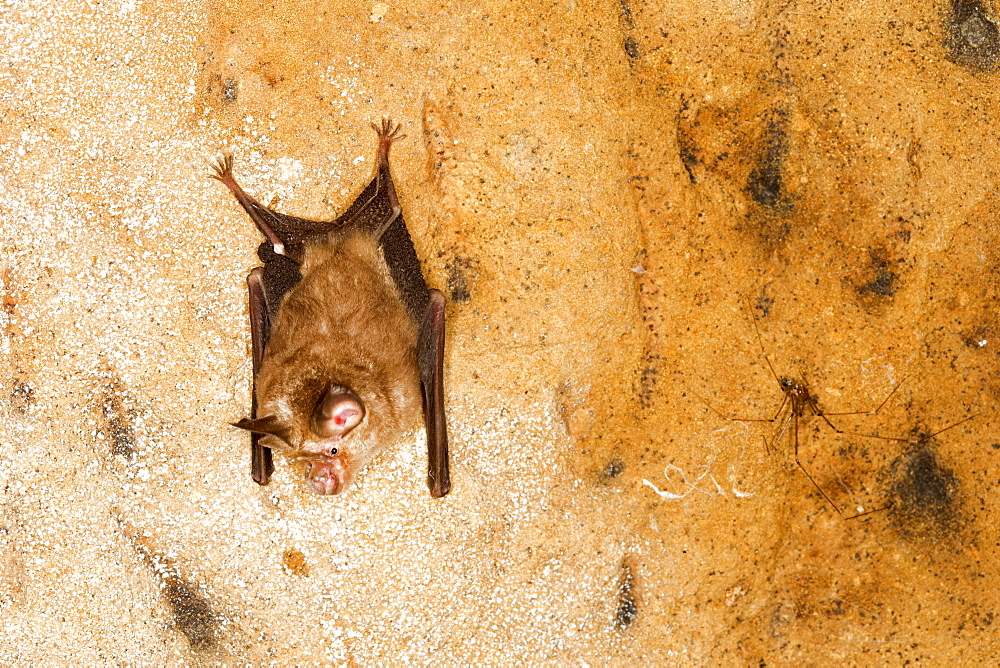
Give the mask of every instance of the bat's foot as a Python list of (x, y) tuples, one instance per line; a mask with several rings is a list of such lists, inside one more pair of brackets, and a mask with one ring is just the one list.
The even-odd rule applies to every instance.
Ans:
[(285, 247), (283, 242), (271, 227), (269, 221), (277, 215), (255, 199), (247, 194), (235, 180), (232, 174), (233, 159), (232, 154), (225, 154), (212, 165), (214, 173), (209, 176), (224, 184), (232, 193), (273, 247), (274, 253), (278, 255), (285, 255)]
[(401, 125), (395, 124), (388, 118), (383, 118), (380, 126), (373, 122), (371, 126), (375, 131), (379, 138), (378, 161), (381, 166), (383, 164), (388, 165), (388, 154), (391, 144), (396, 141), (403, 139), (406, 135), (401, 132)]
[(214, 161), (211, 165), (213, 172), (209, 177), (220, 181), (228, 186), (231, 181), (235, 186), (235, 182), (232, 176), (233, 155), (230, 153), (225, 153)]

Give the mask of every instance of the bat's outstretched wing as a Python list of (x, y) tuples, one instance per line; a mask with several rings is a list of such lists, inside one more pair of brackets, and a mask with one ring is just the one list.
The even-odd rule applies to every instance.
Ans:
[[(379, 138), (376, 176), (341, 216), (331, 221), (315, 221), (294, 217), (271, 210), (243, 191), (232, 176), (232, 157), (227, 156), (217, 164), (214, 176), (229, 188), (267, 240), (258, 247), (258, 255), (264, 264), (248, 276), (255, 379), (268, 340), (270, 325), (284, 296), (302, 278), (299, 270), (304, 244), (314, 237), (364, 232), (378, 239), (391, 275), (410, 317), (419, 328), (418, 359), (421, 377), (429, 463), (428, 483), (432, 496), (443, 497), (450, 489), (447, 436), (443, 394), (444, 298), (440, 291), (428, 291), (414, 247), (403, 218), (390, 171), (388, 155), (391, 144), (402, 137), (398, 127), (385, 118), (380, 126), (372, 124)], [(263, 485), (268, 483), (273, 466), (270, 451), (257, 443), (258, 435), (252, 435), (252, 472), (254, 480)], [(254, 398), (252, 418), (257, 418)]]

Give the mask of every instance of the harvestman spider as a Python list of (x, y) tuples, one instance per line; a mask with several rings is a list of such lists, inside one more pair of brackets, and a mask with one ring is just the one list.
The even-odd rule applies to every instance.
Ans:
[(771, 424), (778, 420), (788, 406), (787, 413), (770, 443), (764, 437), (764, 444), (767, 452), (783, 437), (790, 423), (792, 427), (791, 438), (794, 444), (793, 451), (795, 463), (828, 504), (844, 519), (854, 519), (889, 509), (892, 505), (891, 500), (887, 505), (847, 516), (818, 483), (799, 458), (799, 418), (806, 416), (807, 409), (820, 418), (837, 434), (912, 444), (918, 444), (974, 418), (974, 414), (931, 434), (915, 438), (904, 438), (884, 436), (843, 430), (836, 426), (827, 416), (856, 415), (875, 415), (882, 409), (908, 377), (902, 379), (876, 408), (866, 411), (826, 412), (821, 409), (816, 398), (811, 394), (804, 374), (800, 374), (800, 380), (777, 374), (764, 348), (759, 327), (751, 308), (752, 321), (761, 353), (772, 376), (776, 380), (783, 395), (781, 403), (771, 418), (733, 418), (720, 413), (706, 401), (707, 407), (724, 419), (739, 422), (765, 422)]

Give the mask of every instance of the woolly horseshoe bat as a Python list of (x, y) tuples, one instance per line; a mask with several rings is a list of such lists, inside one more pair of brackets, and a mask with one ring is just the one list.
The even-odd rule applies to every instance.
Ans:
[(262, 265), (248, 275), (254, 390), (251, 416), (233, 424), (251, 433), (251, 474), (257, 484), (267, 485), (273, 471), (272, 450), (302, 463), (307, 484), (316, 493), (326, 495), (342, 492), (379, 449), (395, 440), (411, 427), (422, 404), (428, 447), (428, 484), (432, 497), (442, 497), (450, 490), (449, 465), (443, 389), (443, 360), (445, 329), (444, 295), (436, 290), (428, 290), (394, 188), (388, 160), (391, 143), (401, 138), (399, 127), (384, 119), (381, 126), (372, 125), (379, 137), (376, 176), (341, 217), (325, 222), (292, 217), (267, 208), (243, 191), (232, 176), (232, 156), (225, 157), (215, 167), (214, 177), (227, 186), (267, 240), (257, 248)]

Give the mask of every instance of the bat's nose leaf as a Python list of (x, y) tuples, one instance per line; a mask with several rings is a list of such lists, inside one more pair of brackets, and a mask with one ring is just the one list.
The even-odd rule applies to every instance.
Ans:
[(332, 386), (327, 391), (322, 401), (317, 405), (312, 417), (312, 427), (317, 436), (324, 438), (340, 437), (344, 436), (361, 423), (365, 416), (364, 404), (358, 396), (348, 388), (340, 386)]
[(307, 484), (314, 493), (321, 495), (335, 495), (340, 493), (350, 481), (350, 471), (346, 462), (341, 458), (332, 458), (308, 463), (305, 472)]

